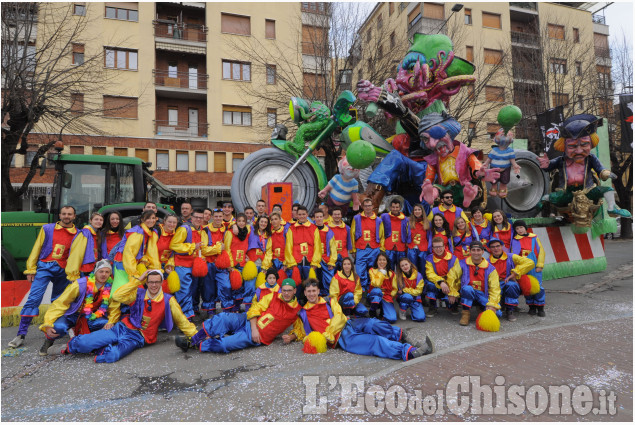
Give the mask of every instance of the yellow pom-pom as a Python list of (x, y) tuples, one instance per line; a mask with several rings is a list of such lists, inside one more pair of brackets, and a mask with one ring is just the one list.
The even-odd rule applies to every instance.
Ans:
[(242, 272), (242, 276), (245, 281), (248, 281), (256, 278), (258, 272), (256, 264), (252, 261), (248, 261), (245, 265)]
[(261, 272), (259, 273), (258, 274), (256, 280), (256, 287), (258, 288), (264, 285), (266, 280), (266, 278), (265, 273)]
[(180, 280), (178, 275), (175, 271), (171, 271), (173, 272), (170, 272), (167, 278), (168, 287), (169, 291), (173, 294), (179, 291), (180, 289)]
[(309, 354), (323, 353), (327, 351), (327, 342), (325, 337), (319, 332), (313, 331), (308, 335), (304, 338), (304, 342), (303, 351)]
[(138, 263), (136, 269), (139, 276), (140, 276), (147, 271), (147, 267), (142, 263)]
[(479, 330), (489, 332), (498, 332), (500, 328), (500, 321), (496, 315), (496, 313), (490, 310), (486, 309), (485, 311), (479, 314), (476, 320), (476, 328)]
[(539, 293), (541, 289), (540, 287), (540, 283), (536, 277), (532, 275), (528, 275), (529, 279), (531, 283), (530, 296), (535, 295)]
[(536, 277), (531, 275), (523, 275), (519, 280), (519, 284), (521, 291), (524, 296), (531, 296), (536, 294), (540, 292), (540, 284)]
[(487, 213), (483, 214), (483, 217), (487, 220), (491, 222), (492, 220), (492, 214), (490, 213)]
[(317, 279), (317, 276), (315, 270), (312, 268), (311, 267), (308, 274), (308, 278), (313, 279)]

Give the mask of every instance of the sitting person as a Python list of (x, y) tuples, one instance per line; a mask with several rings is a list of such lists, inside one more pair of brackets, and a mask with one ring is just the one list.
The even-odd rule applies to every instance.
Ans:
[[(187, 335), (192, 337), (196, 332), (196, 326), (187, 320), (174, 296), (162, 292), (163, 274), (160, 270), (150, 270), (143, 273), (138, 279), (134, 278), (122, 286), (112, 295), (113, 301), (129, 305), (131, 313), (109, 329), (104, 329), (85, 335), (79, 335), (69, 341), (62, 354), (97, 352), (95, 362), (113, 363), (126, 356), (136, 349), (156, 342), (159, 327), (164, 328), (170, 333), (174, 324)], [(145, 282), (144, 288), (138, 287)]]
[(396, 322), (397, 318), (396, 312), (394, 306), (394, 298), (397, 293), (397, 286), (395, 274), (390, 266), (389, 259), (385, 253), (380, 253), (376, 259), (374, 267), (368, 271), (370, 280), (370, 291), (368, 294), (368, 300), (370, 303), (370, 317), (379, 317), (380, 310), (384, 319), (390, 323)]
[(45, 340), (39, 352), (40, 356), (47, 356), (49, 348), (53, 345), (54, 341), (73, 331), (74, 327), (79, 335), (103, 329), (111, 329), (119, 320), (120, 314), (119, 303), (111, 301), (112, 268), (108, 260), (104, 259), (97, 262), (94, 269), (94, 273), (86, 277), (82, 277), (65, 288), (63, 294), (51, 304), (44, 317), (44, 322), (39, 328), (45, 333)]
[(336, 299), (325, 299), (319, 296), (319, 285), (316, 279), (309, 279), (304, 282), (305, 294), (307, 302), (299, 313), (299, 319), (295, 322), (293, 332), (283, 336), (283, 342), (289, 343), (295, 340), (304, 341), (306, 336), (318, 331), (326, 341), (328, 347), (334, 348), (338, 345), (345, 351), (362, 355), (371, 355), (379, 357), (406, 361), (432, 353), (434, 349), (433, 343), (427, 335), (424, 344), (415, 343), (409, 340), (405, 332), (400, 328), (374, 318), (364, 318), (348, 319), (343, 313)]
[(293, 279), (287, 278), (282, 283), (280, 293), (269, 293), (256, 303), (252, 303), (251, 307), (247, 313), (222, 313), (204, 322), (201, 330), (190, 338), (177, 336), (175, 344), (185, 352), (190, 348), (196, 348), (202, 352), (230, 353), (229, 352), (263, 344), (270, 345), (276, 337), (293, 324), (301, 307), (296, 298), (296, 285)]
[(412, 263), (409, 259), (404, 257), (399, 260), (399, 268), (396, 273), (396, 277), (398, 289), (398, 294), (397, 299), (400, 308), (399, 315), (400, 320), (406, 320), (406, 312), (409, 308), (411, 312), (411, 319), (416, 322), (424, 322), (426, 317), (423, 307), (421, 297), (424, 285), (424, 280), (421, 274)]
[(432, 239), (432, 253), (426, 259), (426, 297), (429, 301), (428, 317), (434, 317), (437, 313), (437, 300), (442, 301), (446, 301), (447, 306), (451, 309), (451, 314), (458, 314), (458, 303), (454, 302), (450, 304), (449, 297), (457, 297), (459, 294), (457, 290), (453, 290), (454, 284), (458, 277), (459, 271), (459, 261), (454, 255), (445, 250), (445, 246), (442, 237), (436, 237)]
[(330, 297), (338, 301), (346, 315), (349, 316), (354, 313), (361, 316), (367, 315), (368, 311), (365, 305), (361, 302), (363, 290), (360, 282), (360, 278), (356, 273), (354, 269), (352, 260), (348, 257), (342, 259), (342, 270), (337, 272), (333, 278), (330, 285)]

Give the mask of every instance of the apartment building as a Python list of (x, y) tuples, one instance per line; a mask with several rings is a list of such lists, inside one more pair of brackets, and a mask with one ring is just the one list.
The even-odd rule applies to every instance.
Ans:
[[(406, 34), (410, 40), (415, 33), (435, 34), (444, 33), (453, 40), (455, 54), (476, 64), (476, 84), (465, 88), (451, 99), (448, 109), (460, 119), (463, 129), (458, 139), (470, 143), (474, 147), (489, 150), (492, 135), (497, 131), (496, 117), (500, 107), (513, 103), (521, 108), (524, 118), (516, 128), (516, 139), (528, 139), (530, 149), (539, 149), (539, 135), (536, 123), (536, 114), (563, 104), (565, 116), (585, 112), (605, 116), (610, 113), (612, 83), (610, 79), (611, 64), (608, 45), (609, 28), (602, 16), (589, 12), (598, 8), (596, 3), (535, 2), (483, 3), (461, 3), (400, 2), (396, 3), (377, 3), (359, 32), (359, 43), (376, 43), (375, 35), (383, 25), (394, 30), (384, 48), (406, 52), (409, 45), (389, 46), (396, 35)], [(359, 57), (352, 75), (359, 80), (368, 74), (366, 58)], [(365, 52), (358, 45), (357, 52)], [(384, 81), (371, 81), (378, 85)]]
[[(178, 194), (174, 199), (161, 198), (158, 193), (150, 193), (153, 200), (177, 205), (189, 199), (195, 206), (216, 206), (218, 202), (231, 199), (229, 190), (233, 173), (243, 159), (251, 153), (268, 145), (271, 132), (276, 123), (288, 118), (288, 98), (283, 102), (268, 102), (268, 94), (283, 91), (276, 71), (282, 68), (298, 70), (298, 79), (309, 85), (304, 94), (321, 84), (314, 57), (318, 52), (312, 51), (306, 39), (318, 35), (324, 38), (328, 31), (328, 9), (326, 3), (202, 2), (88, 2), (66, 4), (73, 14), (66, 19), (85, 20), (87, 24), (77, 36), (67, 60), (80, 66), (86, 58), (103, 54), (103, 72), (109, 83), (98, 92), (73, 93), (68, 100), (79, 113), (86, 104), (103, 105), (103, 113), (90, 118), (92, 126), (99, 130), (96, 134), (63, 134), (64, 153), (138, 157), (152, 164), (153, 175)], [(46, 194), (52, 184), (53, 172), (48, 171), (42, 176), (36, 176), (24, 199), (23, 209), (31, 209), (33, 199)], [(15, 187), (21, 185), (37, 146), (34, 142), (26, 155), (14, 155), (10, 177)], [(39, 13), (38, 26), (46, 25), (49, 17)], [(37, 128), (32, 134), (34, 139), (41, 136)], [(301, 86), (297, 95), (304, 95)]]

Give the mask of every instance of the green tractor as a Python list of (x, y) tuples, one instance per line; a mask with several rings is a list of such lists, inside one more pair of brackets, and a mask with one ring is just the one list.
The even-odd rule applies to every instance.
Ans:
[[(156, 180), (149, 169), (150, 164), (138, 158), (95, 155), (83, 155), (61, 154), (61, 147), (55, 147), (58, 151), (48, 162), (53, 162), (55, 171), (54, 183), (49, 196), (41, 197), (36, 211), (1, 212), (2, 226), (1, 243), (2, 281), (21, 279), (28, 258), (41, 227), (45, 224), (57, 221), (60, 208), (65, 205), (71, 205), (76, 208), (77, 216), (75, 223), (79, 229), (88, 222), (91, 214), (96, 211), (106, 214), (115, 210), (120, 212), (126, 224), (139, 215), (147, 199), (148, 187), (154, 188), (164, 197), (175, 197), (175, 193)], [(159, 217), (163, 216), (172, 210), (171, 205), (157, 204)], [(43, 159), (40, 174), (44, 174), (47, 166), (47, 160)]]

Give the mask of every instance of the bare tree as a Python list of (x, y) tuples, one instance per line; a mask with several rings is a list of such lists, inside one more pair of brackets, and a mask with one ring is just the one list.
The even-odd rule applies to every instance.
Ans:
[[(77, 11), (74, 3), (2, 3), (2, 156), (1, 160), (2, 210), (17, 210), (19, 197), (25, 193), (38, 168), (40, 159), (44, 157), (63, 133), (88, 134), (101, 134), (101, 130), (85, 118), (124, 107), (120, 106), (105, 109), (101, 99), (90, 94), (101, 93), (115, 76), (104, 72), (104, 52), (101, 46), (94, 51), (84, 47), (91, 45), (92, 40), (88, 39), (85, 30), (90, 24), (85, 15), (87, 5)], [(29, 170), (22, 184), (17, 190), (12, 187), (10, 177), (10, 165), (15, 154), (26, 155), (30, 142), (35, 143), (38, 148), (29, 166)], [(38, 133), (39, 137), (29, 137), (33, 133)]]
[[(356, 36), (366, 18), (368, 10), (366, 4), (354, 3), (325, 3), (322, 13), (304, 13), (304, 21), (300, 16), (291, 23), (293, 36), (286, 40), (278, 40), (274, 43), (264, 43), (256, 37), (228, 39), (228, 47), (238, 59), (250, 62), (254, 81), (266, 81), (273, 84), (241, 84), (242, 100), (252, 102), (253, 109), (263, 111), (269, 108), (285, 110), (291, 97), (302, 97), (309, 101), (319, 101), (332, 108), (338, 96), (345, 90), (355, 91), (353, 70), (362, 56), (366, 62), (363, 78), (381, 82), (396, 72), (396, 66), (407, 48), (407, 41), (386, 25), (373, 26), (371, 39)], [(329, 177), (337, 172), (337, 160), (341, 152), (339, 145), (331, 140), (324, 142), (321, 146), (325, 154), (325, 170)], [(252, 129), (259, 132), (267, 125), (265, 114), (254, 114)], [(293, 137), (296, 125), (290, 124), (288, 138)], [(270, 134), (262, 134), (262, 140), (267, 141)]]

